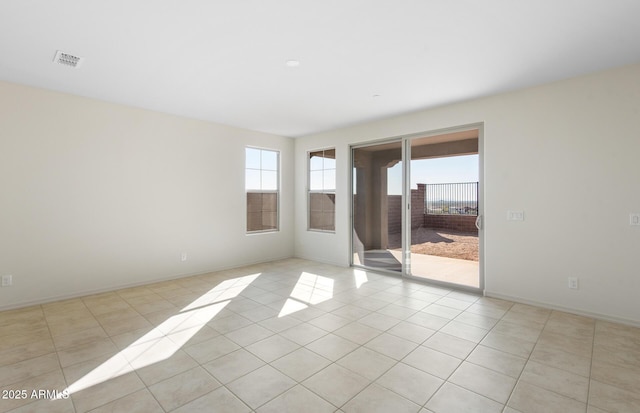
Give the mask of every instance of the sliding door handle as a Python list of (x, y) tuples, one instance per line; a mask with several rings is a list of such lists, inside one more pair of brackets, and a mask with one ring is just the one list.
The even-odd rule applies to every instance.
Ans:
[(478, 230), (481, 230), (482, 228), (482, 216), (480, 215), (478, 215), (475, 221), (475, 225)]

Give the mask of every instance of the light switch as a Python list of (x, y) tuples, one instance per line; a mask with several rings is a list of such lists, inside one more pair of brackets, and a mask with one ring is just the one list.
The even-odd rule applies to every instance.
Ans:
[(509, 210), (508, 212), (507, 210), (507, 220), (512, 221), (524, 221), (524, 212), (522, 211), (513, 211)]
[(630, 225), (640, 225), (640, 213), (630, 213)]

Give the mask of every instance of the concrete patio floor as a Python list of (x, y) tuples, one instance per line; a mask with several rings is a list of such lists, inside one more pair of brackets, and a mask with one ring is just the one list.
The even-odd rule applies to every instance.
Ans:
[[(479, 261), (474, 261), (412, 253), (411, 256), (411, 275), (416, 277), (476, 288), (479, 288)], [(402, 251), (398, 249), (392, 250), (373, 250), (365, 251), (362, 259), (358, 254), (354, 254), (354, 264), (394, 271), (401, 272)]]
[[(412, 253), (411, 256), (411, 275), (417, 277), (456, 284), (470, 287), (479, 288), (479, 262), (452, 258)], [(402, 255), (401, 250), (390, 250), (396, 259), (400, 260)]]

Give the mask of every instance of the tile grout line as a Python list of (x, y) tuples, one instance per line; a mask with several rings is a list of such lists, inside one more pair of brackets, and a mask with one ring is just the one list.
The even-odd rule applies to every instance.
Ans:
[[(472, 390), (470, 390), (449, 381), (451, 377), (462, 365), (467, 359), (472, 352), (480, 345), (482, 340), (478, 341), (473, 348), (465, 358), (461, 360), (461, 362), (448, 376), (433, 394), (429, 398), (422, 407), (422, 408), (426, 409), (426, 406), (440, 390), (444, 385), (448, 383), (455, 386), (483, 397), (493, 401), (496, 400), (491, 399), (484, 395), (478, 393)], [(483, 339), (491, 332), (506, 315), (513, 305), (512, 305), (504, 313), (498, 320), (494, 326), (490, 329), (487, 332), (483, 337)], [(447, 325), (452, 321), (456, 319), (454, 318), (440, 328), (436, 333), (441, 331)], [(506, 409), (507, 403), (505, 401), (502, 410)], [(480, 298), (473, 303), (474, 305)], [(441, 352), (443, 354), (447, 354), (442, 352)], [(498, 402), (496, 403), (503, 404)], [(461, 314), (465, 311), (465, 309)], [(432, 349), (438, 351), (438, 350)]]
[[(449, 379), (460, 367), (464, 362), (466, 358), (461, 360), (460, 364), (447, 376), (447, 378), (442, 379), (443, 381), (433, 393), (425, 402), (421, 407), (423, 409), (427, 409), (427, 405), (433, 398), (445, 385), (445, 384), (449, 383)], [(429, 338), (438, 333), (456, 318), (454, 317), (441, 327), (437, 330), (427, 339), (426, 338), (425, 343)], [(431, 350), (437, 351), (443, 354), (447, 354), (435, 349)], [(427, 308), (436, 302), (428, 304)], [(479, 344), (478, 342), (474, 348), (475, 349)], [(456, 316), (456, 317), (463, 313), (462, 312)], [(474, 351), (472, 349), (469, 354)], [(441, 334), (446, 334), (445, 332)]]
[[(383, 330), (379, 330), (380, 333), (364, 342), (363, 344), (355, 343), (357, 347), (343, 355), (335, 361), (331, 360), (329, 364), (313, 374), (310, 377), (328, 368), (333, 364), (346, 369), (360, 376), (360, 374), (346, 367), (341, 366), (338, 361), (343, 358), (362, 348), (369, 348), (365, 345), (383, 334), (389, 334), (400, 339), (416, 344), (416, 342), (412, 340), (408, 340), (400, 335), (389, 332), (397, 325), (404, 322), (427, 328), (420, 324), (407, 321), (407, 319), (418, 313), (423, 312), (423, 310), (433, 305), (439, 305), (453, 309), (460, 310), (459, 314), (452, 318), (447, 317), (447, 322), (436, 330), (428, 337), (417, 344), (417, 346), (406, 355), (399, 360), (392, 357), (394, 363), (388, 368), (374, 379), (370, 380), (368, 378), (365, 387), (358, 392), (344, 403), (341, 407), (343, 407), (357, 397), (363, 392), (374, 384), (376, 384), (399, 396), (416, 404), (418, 404), (404, 396), (376, 382), (391, 370), (400, 364), (410, 354), (425, 343), (427, 341), (435, 334), (440, 333), (450, 335), (450, 336), (464, 340), (464, 338), (442, 331), (443, 329), (452, 324), (453, 321), (457, 321), (466, 325), (478, 328), (483, 328), (470, 323), (456, 320), (461, 315), (466, 313), (472, 305), (477, 303), (478, 299), (464, 310), (461, 310), (455, 307), (450, 307), (445, 304), (441, 304), (436, 301), (449, 296), (456, 291), (451, 290), (446, 294), (442, 296), (437, 300), (429, 303), (421, 309), (417, 310), (412, 307), (404, 307), (414, 311), (411, 315), (403, 318), (398, 318), (395, 316), (388, 315), (380, 311), (393, 305), (400, 305), (395, 303), (403, 299), (402, 294), (397, 294), (401, 297), (396, 300), (390, 301), (388, 300), (392, 297), (387, 297), (384, 299), (377, 297), (373, 297), (377, 294), (384, 293), (384, 289), (379, 289), (377, 284), (375, 288), (366, 291), (366, 294), (354, 295), (351, 302), (345, 303), (341, 306), (333, 308), (329, 311), (325, 309), (319, 308), (323, 313), (310, 318), (299, 318), (294, 317), (298, 323), (297, 325), (305, 324), (319, 328), (325, 332), (325, 334), (302, 346), (295, 342), (299, 347), (285, 354), (280, 355), (277, 359), (267, 362), (256, 355), (255, 356), (267, 365), (276, 370), (293, 381), (295, 383), (293, 386), (279, 394), (272, 397), (260, 406), (261, 407), (284, 394), (297, 385), (300, 385), (314, 394), (317, 394), (302, 384), (302, 382), (294, 379), (283, 373), (270, 364), (286, 356), (293, 352), (303, 348), (316, 354), (316, 352), (306, 347), (307, 346), (326, 337), (330, 334), (335, 335), (349, 342), (352, 340), (339, 336), (335, 334), (335, 331), (343, 327), (329, 331), (314, 325), (310, 322), (318, 318), (329, 314), (341, 317), (332, 312), (350, 304), (367, 311), (367, 314), (353, 320), (348, 318), (349, 324), (357, 322), (362, 319), (370, 316), (374, 314), (393, 318), (396, 322), (391, 326)], [(514, 306), (516, 303), (511, 303), (509, 309), (505, 311), (494, 325), (489, 329), (486, 332), (476, 343), (475, 340), (466, 340), (475, 343), (464, 359), (461, 359), (460, 363), (447, 378), (443, 380), (442, 384), (438, 387), (424, 404), (422, 408), (426, 408), (426, 406), (429, 402), (440, 390), (446, 383), (448, 383), (453, 386), (459, 387), (473, 393), (491, 400), (494, 400), (484, 395), (457, 385), (449, 381), (455, 372), (459, 370), (461, 365), (466, 362), (467, 363), (475, 364), (467, 360), (473, 352), (481, 345), (486, 336), (492, 332), (495, 332), (497, 327), (501, 321), (505, 321), (505, 317), (512, 311)], [(541, 329), (537, 336), (533, 345), (526, 358), (519, 356), (517, 357), (524, 359), (524, 364), (518, 375), (515, 379), (515, 383), (502, 409), (504, 411), (511, 407), (507, 405), (513, 398), (516, 387), (520, 383), (524, 383), (521, 378), (528, 364), (532, 362), (532, 356), (534, 352), (540, 345), (541, 337), (545, 330), (554, 326), (549, 324), (552, 320), (553, 315), (555, 311), (551, 310), (547, 314)], [(247, 319), (252, 322), (245, 326), (229, 331), (224, 334), (210, 327), (215, 332), (221, 337), (225, 337), (225, 335), (251, 325), (257, 325), (269, 331), (269, 336), (245, 346), (241, 345), (238, 350), (241, 349), (248, 352), (247, 347), (267, 338), (277, 336), (282, 337), (288, 340), (288, 339), (280, 334), (282, 331), (279, 332), (262, 326), (262, 323), (265, 319), (254, 321), (252, 317), (251, 319)], [(48, 333), (48, 338), (53, 342), (53, 353), (48, 354), (55, 354), (58, 368), (62, 372), (64, 383), (69, 383), (63, 369), (59, 354), (60, 350), (53, 339), (53, 336), (50, 324), (44, 312), (43, 306), (39, 304), (40, 312), (41, 310), (45, 321)], [(596, 324), (592, 334), (591, 353), (587, 387), (587, 399), (584, 407), (589, 410), (589, 400), (592, 382), (591, 377), (593, 370), (593, 359), (595, 352), (595, 348), (596, 328), (598, 320), (595, 320)], [(376, 300), (386, 303), (381, 307), (374, 309), (363, 307), (353, 304), (353, 301), (368, 300)], [(136, 314), (142, 317), (146, 320), (153, 326), (157, 327), (157, 323), (152, 322), (136, 308), (132, 306), (126, 298), (119, 297), (129, 304), (129, 308), (132, 308)], [(91, 308), (85, 306), (85, 310), (96, 320), (99, 327), (104, 331), (104, 328), (102, 324), (97, 318), (91, 309)], [(273, 294), (273, 291), (281, 290), (281, 288), (275, 289), (264, 290), (268, 293), (282, 296), (281, 298), (287, 298), (287, 293), (280, 291)], [(197, 366), (205, 370), (208, 376), (211, 376), (215, 379), (212, 373), (205, 368), (203, 364), (196, 360)], [(143, 380), (142, 380), (137, 368), (136, 370), (135, 368), (136, 376), (142, 383), (147, 392), (149, 388)], [(242, 295), (242, 298), (249, 300), (260, 305), (272, 308), (270, 304), (265, 304), (255, 301), (248, 297)], [(547, 390), (552, 393), (574, 400), (581, 401), (573, 397), (567, 396), (563, 394), (557, 393), (553, 390)], [(196, 294), (200, 294), (200, 291), (195, 291), (197, 286), (190, 284), (189, 289)], [(112, 344), (118, 349), (111, 334), (107, 333), (107, 337)], [(128, 396), (133, 393), (130, 393), (119, 398), (106, 403), (107, 404), (117, 401)], [(222, 387), (226, 389), (241, 401), (243, 401), (227, 388), (225, 384), (220, 383)], [(488, 315), (478, 314), (469, 311), (469, 314), (475, 314), (483, 317), (494, 318)], [(353, 287), (342, 289), (341, 291), (348, 293), (353, 290)], [(232, 310), (230, 315), (234, 314), (244, 318), (240, 313)], [(71, 400), (74, 411), (78, 411), (72, 397)], [(526, 327), (526, 319), (524, 324), (513, 322), (515, 324), (519, 324), (522, 328)], [(372, 304), (369, 307), (377, 305), (373, 301), (366, 303), (367, 305)], [(517, 334), (506, 334), (510, 337), (519, 337)], [(561, 370), (567, 372), (571, 371), (564, 368), (558, 368)], [(343, 274), (333, 274), (330, 276), (335, 277)], [(283, 269), (277, 269), (276, 273), (280, 273)], [(427, 374), (433, 375), (420, 369), (417, 369)], [(489, 370), (496, 371), (489, 367), (484, 367)], [(239, 377), (243, 377), (252, 372), (249, 372)], [(297, 270), (292, 270), (291, 273), (297, 273)], [(152, 395), (157, 403), (157, 400), (152, 392)], [(317, 395), (322, 399), (329, 402), (321, 396)], [(203, 284), (202, 288), (209, 287)], [(434, 351), (441, 352), (440, 350), (432, 349)], [(181, 373), (176, 373), (173, 378)], [(280, 282), (280, 279), (272, 282)], [(412, 298), (405, 295), (404, 298)], [(448, 297), (452, 299), (458, 299), (454, 297)], [(310, 307), (316, 307), (316, 305), (310, 305)], [(301, 381), (307, 381), (308, 377)], [(393, 284), (394, 288), (398, 284)], [(319, 356), (325, 358), (320, 353)], [(81, 362), (72, 364), (74, 365), (81, 363)], [(192, 400), (184, 404), (187, 404), (194, 400)], [(208, 285), (211, 283), (206, 280)], [(220, 280), (216, 280), (215, 282), (220, 282)], [(526, 312), (522, 312), (522, 314), (527, 314)], [(502, 351), (497, 349), (493, 349), (497, 351)], [(376, 282), (379, 280), (371, 280)], [(474, 333), (473, 329), (470, 333)], [(234, 380), (240, 379), (238, 377)], [(274, 272), (276, 269), (272, 269)], [(456, 304), (455, 302), (450, 304)], [(431, 314), (430, 312), (425, 314)], [(367, 324), (363, 324), (369, 327)], [(574, 354), (573, 352), (568, 354)], [(543, 363), (543, 364), (547, 365), (549, 364)], [(461, 301), (467, 301), (463, 300), (458, 300)], [(378, 352), (375, 350), (371, 350), (373, 351)], [(204, 279), (202, 280), (204, 284)], [(519, 310), (515, 312), (520, 312)], [(270, 317), (266, 319), (273, 318)], [(296, 327), (293, 326), (289, 328)], [(504, 352), (510, 354), (512, 353)], [(95, 408), (100, 406), (95, 406)], [(83, 304), (84, 300), (82, 300)], [(219, 359), (217, 358), (213, 360)], [(243, 404), (247, 404), (243, 402)]]
[(538, 342), (550, 318), (553, 313), (553, 310), (550, 310), (546, 318), (543, 326), (535, 341), (534, 345), (528, 355), (521, 371), (516, 380), (516, 382), (505, 404), (505, 408), (510, 407), (516, 410), (518, 410), (508, 405), (512, 398), (516, 388), (520, 382), (522, 374), (523, 374), (530, 360), (531, 356), (535, 350), (538, 344)]
[(588, 412), (590, 403), (589, 404), (592, 379), (592, 374), (594, 358), (596, 340), (596, 336), (598, 325), (598, 320), (595, 320), (592, 338), (591, 355), (590, 359), (589, 372), (588, 382), (587, 387), (586, 408), (585, 412)]

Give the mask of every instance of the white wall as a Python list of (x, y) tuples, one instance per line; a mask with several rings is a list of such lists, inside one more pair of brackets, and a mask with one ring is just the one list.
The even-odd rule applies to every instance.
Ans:
[[(336, 146), (338, 172), (336, 234), (306, 232), (305, 163), (296, 161), (295, 203), (296, 213), (295, 250), (296, 256), (345, 265), (349, 265), (349, 144), (480, 122), (484, 122), (485, 232), (485, 254), (486, 294), (554, 307), (640, 325), (640, 226), (629, 226), (629, 212), (640, 212), (640, 64), (516, 92), (424, 111), (298, 139), (295, 143), (296, 160), (304, 159), (307, 150)], [(524, 210), (526, 220), (522, 222), (505, 221), (508, 209)], [(579, 276), (580, 290), (568, 290), (567, 276)]]
[[(293, 252), (293, 143), (291, 139), (116, 105), (39, 89), (0, 82), (0, 275), (13, 274), (14, 286), (0, 289), (0, 309), (8, 308), (101, 290), (292, 256)], [(247, 236), (245, 231), (244, 154), (245, 144), (281, 150), (282, 175), (281, 232)], [(180, 262), (181, 252), (188, 252), (188, 261)]]

